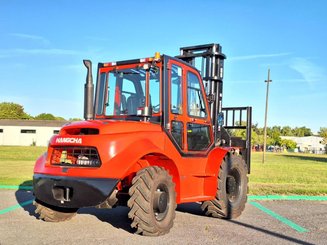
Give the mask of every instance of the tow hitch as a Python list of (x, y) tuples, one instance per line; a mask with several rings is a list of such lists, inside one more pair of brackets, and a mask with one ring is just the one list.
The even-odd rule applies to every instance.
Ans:
[(73, 194), (73, 189), (69, 187), (57, 186), (55, 187), (53, 187), (52, 191), (54, 199), (55, 199), (59, 201), (62, 203), (66, 202), (70, 202)]

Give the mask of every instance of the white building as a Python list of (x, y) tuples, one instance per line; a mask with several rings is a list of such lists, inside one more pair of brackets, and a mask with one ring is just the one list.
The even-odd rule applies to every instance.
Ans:
[(324, 140), (323, 139), (322, 137), (314, 136), (299, 137), (291, 136), (281, 136), (282, 139), (286, 139), (291, 140), (297, 143), (297, 145), (298, 151), (307, 153), (324, 154), (325, 152), (325, 145), (320, 143)]
[(47, 146), (51, 137), (56, 134), (58, 134), (60, 129), (67, 121), (43, 120), (12, 120), (0, 119), (0, 145), (13, 145), (28, 146), (32, 145), (41, 146)]

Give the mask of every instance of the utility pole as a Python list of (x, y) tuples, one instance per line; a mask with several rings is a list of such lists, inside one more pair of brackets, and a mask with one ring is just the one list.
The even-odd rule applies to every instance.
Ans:
[(266, 162), (265, 161), (266, 147), (267, 131), (267, 120), (268, 108), (268, 104), (269, 88), (269, 83), (273, 81), (271, 80), (270, 79), (270, 67), (268, 70), (268, 79), (264, 81), (267, 83), (266, 98), (265, 116), (264, 127), (264, 141), (263, 152), (263, 156), (262, 163)]

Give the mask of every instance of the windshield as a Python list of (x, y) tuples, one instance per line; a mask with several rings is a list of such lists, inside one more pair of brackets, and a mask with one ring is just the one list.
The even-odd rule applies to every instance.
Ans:
[(160, 93), (159, 95), (160, 85), (160, 69), (156, 67), (148, 69), (139, 68), (117, 69), (105, 73), (101, 73), (98, 86), (97, 103), (97, 109), (96, 111), (97, 115), (114, 116), (127, 115), (133, 116), (142, 114), (142, 110), (146, 107), (146, 92), (147, 88), (146, 83), (149, 82), (148, 91), (149, 95), (148, 108), (152, 113), (159, 113), (160, 108), (159, 103)]

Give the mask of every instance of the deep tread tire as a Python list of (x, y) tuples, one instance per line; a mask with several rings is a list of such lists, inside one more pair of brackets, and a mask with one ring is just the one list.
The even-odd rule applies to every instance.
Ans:
[[(241, 156), (236, 156), (232, 154), (228, 154), (224, 159), (220, 167), (217, 190), (216, 194), (215, 199), (208, 201), (202, 202), (201, 208), (207, 216), (210, 216), (218, 218), (231, 219), (236, 218), (241, 215), (242, 211), (244, 210), (247, 199), (248, 184), (247, 169), (245, 162)], [(231, 188), (228, 186), (228, 182), (233, 182), (235, 189)]]
[[(176, 201), (175, 185), (172, 180), (172, 178), (165, 169), (155, 166), (141, 169), (132, 180), (132, 185), (129, 191), (130, 198), (127, 204), (130, 209), (128, 216), (132, 220), (131, 227), (137, 229), (135, 233), (149, 236), (159, 236), (168, 233), (173, 225), (173, 221), (175, 217)], [(160, 199), (160, 205), (158, 204)]]
[(51, 207), (46, 206), (39, 201), (35, 200), (33, 204), (36, 208), (35, 213), (39, 215), (39, 219), (41, 219), (47, 222), (57, 222), (66, 221), (71, 219), (76, 215), (77, 209), (68, 209), (53, 207), (49, 208)]

